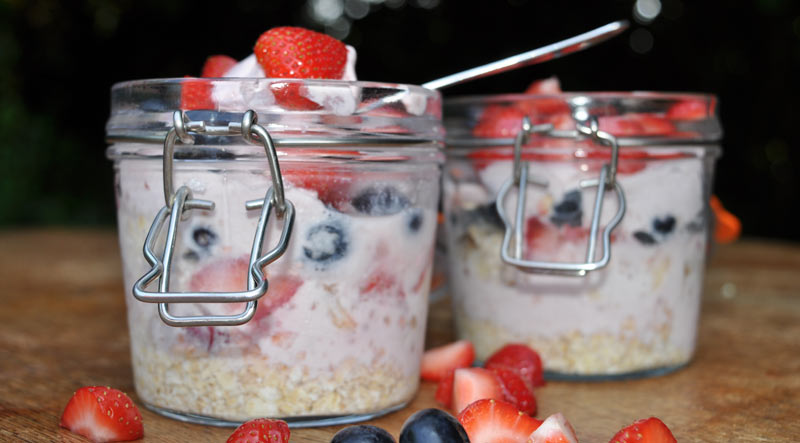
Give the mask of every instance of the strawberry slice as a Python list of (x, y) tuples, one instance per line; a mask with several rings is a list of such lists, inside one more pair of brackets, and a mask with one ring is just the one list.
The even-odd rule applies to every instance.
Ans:
[(495, 443), (525, 443), (529, 436), (540, 426), (542, 422), (518, 410), (512, 405), (501, 400), (487, 399), (482, 399), (471, 404), (459, 414), (457, 418), (468, 434), (470, 441), (478, 443), (488, 442)]
[(512, 404), (524, 413), (531, 415), (535, 415), (537, 410), (537, 403), (533, 392), (517, 373), (507, 368), (498, 367), (490, 370), (495, 376), (500, 384), (504, 400)]
[(610, 443), (630, 443), (634, 442), (651, 443), (675, 443), (677, 441), (667, 426), (659, 419), (655, 417), (651, 417), (647, 419), (641, 419), (622, 429), (610, 440)]
[(319, 169), (309, 167), (301, 169), (299, 168), (288, 169), (283, 171), (283, 177), (284, 181), (292, 185), (317, 192), (317, 198), (325, 204), (331, 207), (340, 208), (350, 200), (349, 190), (352, 183), (353, 174), (344, 172)]
[(474, 361), (475, 353), (473, 345), (469, 340), (460, 340), (449, 344), (429, 349), (423, 355), (421, 363), (421, 376), (423, 380), (438, 382), (442, 380), (448, 373), (457, 369), (470, 367)]
[(188, 76), (185, 76), (186, 80), (184, 80), (181, 86), (181, 99), (180, 108), (184, 110), (198, 110), (202, 109), (209, 110), (215, 110), (216, 106), (212, 98), (212, 92), (213, 86), (209, 81)]
[(453, 394), (454, 376), (455, 370), (450, 370), (438, 383), (435, 393), (435, 400), (446, 408), (451, 408), (453, 399)]
[(142, 417), (137, 407), (126, 394), (118, 390), (100, 386), (81, 387), (70, 399), (63, 412), (59, 425), (75, 433), (86, 437), (94, 442), (107, 442), (136, 440), (143, 437)]
[(537, 352), (523, 344), (508, 344), (497, 351), (486, 360), (484, 367), (488, 369), (492, 369), (496, 368), (507, 369), (517, 374), (528, 386), (533, 393), (533, 387), (544, 385), (542, 365), (541, 359)]
[(208, 78), (218, 78), (222, 77), (237, 63), (235, 59), (226, 55), (212, 55), (206, 59), (201, 72), (201, 77)]
[[(536, 115), (565, 115), (569, 118), (570, 107), (564, 100), (556, 98), (537, 98), (519, 102), (518, 107), (523, 110), (526, 114), (531, 115), (533, 121), (537, 121)], [(535, 81), (524, 91), (525, 95), (557, 95), (562, 93), (559, 81), (557, 77), (553, 76), (548, 78)]]
[(708, 105), (704, 100), (696, 99), (687, 99), (671, 105), (666, 114), (667, 118), (675, 120), (699, 120), (707, 118), (709, 114), (709, 109)]
[(475, 127), (473, 129), (473, 136), (481, 138), (511, 138), (516, 136), (517, 132), (521, 129), (522, 119), (525, 115), (523, 111), (515, 107), (504, 106), (500, 105), (489, 105), (484, 111)]
[(502, 389), (498, 381), (492, 372), (482, 368), (461, 368), (455, 370), (454, 374), (453, 389), (453, 407), (456, 412), (460, 412), (469, 405), (474, 402), (481, 399), (503, 399), (503, 394)]
[(548, 417), (529, 437), (528, 442), (533, 443), (578, 443), (577, 437), (573, 428), (561, 413), (557, 413)]
[(238, 427), (226, 441), (228, 443), (246, 443), (259, 442), (282, 443), (288, 443), (290, 438), (291, 433), (287, 423), (285, 421), (262, 418), (258, 418), (244, 423)]

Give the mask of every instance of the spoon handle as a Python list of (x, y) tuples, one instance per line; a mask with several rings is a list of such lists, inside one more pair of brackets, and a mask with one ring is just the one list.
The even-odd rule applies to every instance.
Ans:
[(438, 89), (462, 83), (467, 81), (492, 75), (514, 69), (539, 63), (564, 56), (584, 49), (606, 40), (624, 31), (629, 25), (628, 20), (620, 20), (605, 25), (582, 34), (523, 53), (519, 54), (481, 66), (476, 67), (422, 84), (423, 87), (430, 89)]

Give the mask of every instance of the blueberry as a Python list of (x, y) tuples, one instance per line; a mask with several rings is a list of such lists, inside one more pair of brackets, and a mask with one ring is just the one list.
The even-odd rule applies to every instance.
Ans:
[(177, 148), (174, 154), (174, 158), (180, 160), (227, 160), (234, 159), (235, 155), (232, 153), (221, 149), (189, 146), (191, 147), (185, 147)]
[(199, 254), (196, 251), (192, 250), (188, 250), (183, 254), (183, 258), (188, 261), (198, 261), (200, 257), (199, 258)]
[(335, 223), (329, 224), (322, 224), (312, 227), (308, 232), (303, 249), (305, 256), (313, 261), (325, 263), (332, 262), (341, 259), (346, 253), (348, 246), (348, 240), (343, 228), (339, 225)]
[(575, 227), (581, 226), (582, 222), (582, 193), (578, 190), (573, 190), (566, 193), (561, 201), (554, 206), (553, 214), (550, 219), (552, 223), (558, 226), (561, 226), (565, 224)]
[(389, 186), (373, 187), (364, 190), (352, 199), (352, 206), (358, 211), (364, 214), (378, 216), (391, 215), (399, 212), (406, 208), (409, 204), (408, 198), (393, 187)]
[(656, 243), (656, 239), (649, 233), (642, 231), (635, 231), (633, 235), (639, 242), (645, 245), (652, 245)]
[(674, 229), (676, 224), (676, 220), (674, 216), (669, 215), (662, 218), (656, 217), (653, 221), (653, 229), (658, 233), (665, 235), (671, 233)]
[(456, 418), (444, 411), (437, 409), (432, 408), (423, 410), (417, 412), (407, 419), (402, 428), (398, 443), (468, 443), (469, 439), (464, 429)]
[(423, 214), (419, 211), (415, 211), (411, 213), (408, 222), (408, 226), (411, 232), (418, 232), (423, 224)]
[(336, 433), (330, 443), (395, 443), (394, 439), (385, 429), (370, 425), (358, 425), (345, 428)]
[(192, 233), (192, 237), (195, 243), (203, 249), (207, 249), (214, 244), (217, 240), (217, 236), (215, 232), (209, 228), (205, 227), (199, 227), (194, 229)]

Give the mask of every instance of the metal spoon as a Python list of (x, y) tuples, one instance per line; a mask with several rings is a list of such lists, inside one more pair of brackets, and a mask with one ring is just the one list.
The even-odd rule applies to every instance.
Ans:
[[(421, 84), (424, 87), (430, 89), (439, 89), (515, 69), (540, 63), (554, 59), (585, 49), (619, 34), (629, 27), (629, 22), (625, 20), (619, 20), (567, 39), (484, 65), (453, 74)], [(399, 93), (384, 97), (359, 109), (357, 113), (366, 112), (396, 100), (405, 93)]]

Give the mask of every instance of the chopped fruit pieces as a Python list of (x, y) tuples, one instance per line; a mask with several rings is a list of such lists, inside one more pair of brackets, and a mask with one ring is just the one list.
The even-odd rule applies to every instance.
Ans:
[[(399, 438), (399, 443), (469, 443), (469, 439), (466, 432), (457, 419), (446, 412), (435, 408), (429, 408), (417, 412), (407, 419), (402, 428)], [(366, 439), (362, 443), (367, 443)]]
[(137, 407), (126, 394), (118, 390), (100, 386), (81, 387), (69, 401), (63, 412), (59, 425), (75, 433), (86, 437), (94, 442), (107, 442), (136, 440), (143, 437), (142, 417)]
[(675, 133), (676, 129), (669, 119), (656, 115), (641, 113), (637, 114), (633, 113), (617, 116), (599, 116), (598, 121), (600, 130), (610, 133), (618, 137), (635, 136), (642, 136), (669, 135)]
[(491, 399), (483, 399), (471, 404), (458, 415), (458, 419), (466, 431), (471, 442), (478, 443), (490, 442), (495, 443), (525, 443), (529, 436), (539, 427), (542, 422), (519, 411), (512, 405), (504, 401)]
[(522, 124), (522, 119), (525, 115), (524, 111), (511, 107), (506, 107), (499, 105), (491, 105), (486, 108), (479, 121), (473, 130), (474, 136), (484, 138), (510, 138), (515, 137)]
[(730, 243), (734, 241), (739, 237), (742, 228), (740, 220), (733, 214), (725, 209), (718, 197), (712, 196), (710, 200), (710, 204), (714, 214), (715, 219), (714, 234), (714, 238), (717, 243), (724, 244)]
[(202, 69), (201, 77), (210, 78), (217, 78), (222, 77), (237, 63), (235, 59), (225, 55), (216, 55), (208, 57)]
[[(556, 98), (537, 98), (535, 99), (523, 100), (519, 102), (518, 107), (531, 116), (533, 121), (539, 122), (539, 116), (554, 115), (563, 115), (569, 118), (570, 108), (565, 99)], [(562, 93), (559, 81), (557, 77), (553, 76), (548, 78), (535, 81), (526, 89), (525, 95), (556, 95)]]
[(267, 77), (278, 78), (307, 78), (340, 79), (343, 75), (347, 59), (347, 49), (343, 43), (330, 36), (302, 28), (294, 27), (277, 27), (263, 33), (257, 40), (254, 50), (258, 62), (262, 67)]
[(509, 369), (503, 368), (494, 368), (490, 370), (495, 374), (503, 393), (503, 399), (517, 407), (521, 411), (530, 415), (535, 415), (537, 410), (537, 405), (535, 396), (530, 388), (520, 377), (517, 373)]
[(447, 408), (452, 408), (453, 394), (454, 374), (455, 370), (450, 370), (439, 382), (435, 394), (436, 401)]
[(181, 101), (180, 108), (184, 110), (198, 110), (202, 109), (213, 110), (217, 108), (212, 98), (212, 83), (206, 80), (185, 76), (187, 77), (183, 82), (181, 88)]
[(611, 439), (610, 443), (631, 443), (635, 442), (648, 443), (676, 443), (677, 441), (667, 426), (659, 419), (654, 417), (649, 417), (651, 418), (639, 420), (621, 430)]
[(352, 181), (352, 176), (346, 172), (320, 169), (314, 169), (310, 167), (304, 168), (288, 168), (282, 172), (284, 181), (294, 186), (310, 190), (316, 192), (319, 200), (325, 204), (335, 208), (339, 208), (349, 200), (348, 192)]
[(442, 346), (430, 349), (425, 352), (422, 358), (421, 367), (421, 376), (424, 380), (433, 381), (440, 381), (444, 379), (448, 373), (459, 368), (466, 368), (471, 366), (474, 360), (475, 354), (474, 348), (471, 342), (467, 340), (462, 340)]
[(453, 410), (459, 412), (474, 402), (481, 399), (503, 399), (503, 393), (499, 382), (492, 372), (482, 368), (463, 368), (455, 370), (453, 386)]
[(521, 344), (508, 344), (490, 356), (486, 361), (484, 365), (487, 369), (498, 368), (508, 369), (518, 374), (526, 383), (531, 388), (544, 385), (542, 365), (541, 359), (537, 352), (525, 345)]
[(255, 442), (288, 443), (290, 438), (290, 430), (287, 423), (281, 420), (275, 420), (263, 418), (259, 418), (246, 422), (238, 427), (227, 440), (227, 443), (250, 443)]
[(689, 99), (674, 104), (668, 109), (666, 116), (671, 119), (678, 120), (700, 120), (708, 117), (708, 106), (705, 101), (697, 99)]
[(557, 413), (548, 417), (530, 436), (528, 440), (529, 443), (578, 443), (577, 437), (572, 427), (566, 419), (561, 413)]
[(391, 215), (399, 212), (406, 208), (410, 203), (407, 197), (395, 188), (391, 186), (382, 186), (380, 187), (371, 187), (363, 190), (351, 200), (351, 204), (357, 211), (367, 215), (380, 216)]

